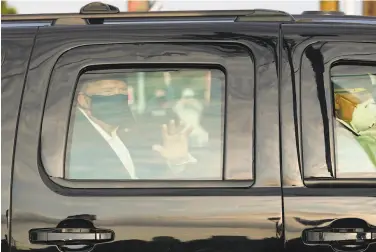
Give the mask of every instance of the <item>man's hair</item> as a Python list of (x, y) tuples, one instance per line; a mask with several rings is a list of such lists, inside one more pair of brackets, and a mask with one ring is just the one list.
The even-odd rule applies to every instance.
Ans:
[(94, 80), (94, 81), (92, 80), (84, 82), (84, 83), (81, 88), (80, 90), (82, 93), (86, 93), (86, 90), (92, 85), (99, 85), (103, 83), (111, 81), (111, 82), (113, 81), (125, 83), (124, 84), (126, 87), (127, 85), (124, 81), (115, 79), (100, 79), (98, 80)]
[(84, 83), (83, 83), (80, 89), (80, 93), (83, 92), (81, 93), (85, 93), (85, 92), (89, 86), (89, 85), (91, 82), (92, 81), (88, 81)]

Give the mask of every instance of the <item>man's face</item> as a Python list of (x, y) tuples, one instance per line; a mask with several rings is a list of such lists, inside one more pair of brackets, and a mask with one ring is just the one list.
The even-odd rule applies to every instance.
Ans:
[(335, 104), (336, 116), (341, 119), (349, 123), (350, 122), (352, 121), (353, 114), (356, 107), (367, 101), (372, 98), (372, 94), (365, 90), (358, 92), (354, 92), (354, 93), (346, 91), (347, 92), (338, 91), (334, 91), (336, 92), (335, 99)]
[(80, 93), (78, 97), (78, 102), (81, 107), (87, 110), (87, 112), (90, 116), (107, 124), (116, 127), (125, 124), (127, 119), (130, 123), (130, 116), (131, 114), (128, 107), (127, 84), (122, 81), (116, 80), (102, 80), (93, 82), (86, 85), (85, 87)]

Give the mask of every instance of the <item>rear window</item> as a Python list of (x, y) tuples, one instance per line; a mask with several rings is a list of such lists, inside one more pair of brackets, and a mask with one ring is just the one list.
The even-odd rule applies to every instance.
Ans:
[(331, 78), (333, 90), (334, 112), (336, 121), (335, 124), (335, 142), (337, 165), (336, 173), (338, 178), (349, 177), (353, 178), (366, 177), (376, 177), (376, 79), (376, 66), (369, 64), (344, 64), (333, 67), (331, 73)]

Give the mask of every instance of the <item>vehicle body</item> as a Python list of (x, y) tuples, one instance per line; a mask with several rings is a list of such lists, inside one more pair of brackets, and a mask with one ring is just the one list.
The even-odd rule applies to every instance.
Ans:
[[(223, 12), (141, 13), (89, 13), (73, 15), (35, 15), (3, 17), (2, 38), (2, 247), (5, 251), (216, 251), (376, 251), (376, 173), (353, 173), (347, 177), (336, 173), (335, 122), (331, 74), (332, 68), (339, 65), (337, 73), (366, 68), (367, 72), (375, 71), (376, 31), (374, 18), (303, 15), (296, 18), (283, 12), (263, 11), (227, 11)], [(218, 123), (218, 135), (224, 151), (213, 159), (221, 160), (221, 178), (170, 179), (140, 180), (70, 179), (65, 160), (71, 141), (69, 122), (73, 120), (71, 109), (75, 104), (76, 85), (83, 78), (111, 78), (116, 75), (152, 72), (183, 72), (209, 70), (212, 86), (218, 84), (217, 93), (209, 91), (215, 109), (220, 108)], [(231, 175), (238, 167), (245, 168), (246, 175)], [(203, 128), (216, 128), (208, 122)], [(59, 24), (64, 17), (71, 20)], [(137, 82), (136, 89), (144, 84)]]

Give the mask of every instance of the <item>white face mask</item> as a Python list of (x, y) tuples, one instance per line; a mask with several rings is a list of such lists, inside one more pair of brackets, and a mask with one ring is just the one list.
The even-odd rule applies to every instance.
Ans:
[[(376, 127), (376, 101), (374, 96), (373, 98), (369, 99), (361, 104), (357, 105), (353, 112), (352, 119), (350, 123), (355, 130), (359, 132), (364, 131), (366, 131), (372, 128)], [(370, 79), (371, 79), (373, 94), (375, 93), (376, 87), (376, 76), (372, 74), (369, 74)]]
[(373, 127), (376, 127), (376, 102), (372, 99), (367, 100), (367, 101), (360, 104), (354, 109), (351, 122), (350, 124), (353, 126), (356, 131), (365, 131)]

